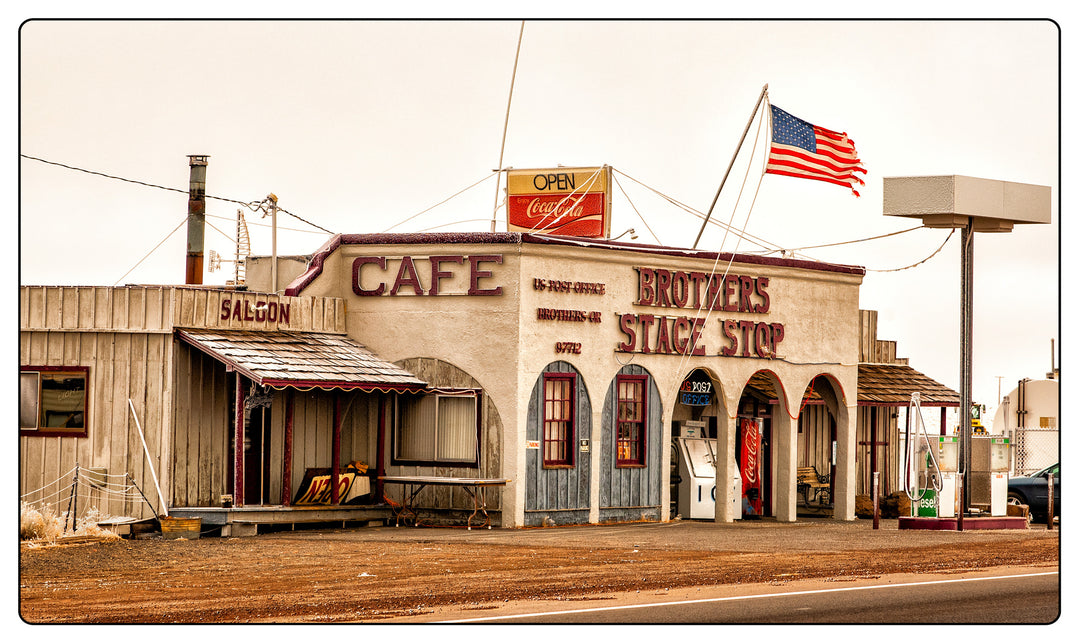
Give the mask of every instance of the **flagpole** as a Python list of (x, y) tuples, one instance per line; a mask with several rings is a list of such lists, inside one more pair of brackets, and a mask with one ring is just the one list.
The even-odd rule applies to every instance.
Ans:
[(500, 153), (495, 198), (495, 203), (491, 225), (491, 233), (496, 232), (497, 221), (496, 221), (499, 202), (499, 194), (501, 175), (503, 171), (502, 167), (506, 136), (514, 86), (516, 79), (516, 74), (523, 35), (525, 21), (522, 19), (519, 33), (519, 37), (512, 75), (508, 99), (508, 103), (504, 123), (504, 128)]
[(765, 84), (762, 89), (749, 120), (740, 139), (738, 146), (731, 160), (706, 216), (692, 248), (696, 249), (705, 228), (711, 216), (713, 210), (724, 185), (733, 166), (738, 153), (743, 143), (761, 104), (762, 101), (767, 92), (768, 84)]

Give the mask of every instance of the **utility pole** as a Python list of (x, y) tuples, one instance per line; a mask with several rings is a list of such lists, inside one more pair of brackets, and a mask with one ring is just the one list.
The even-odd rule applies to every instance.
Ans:
[(277, 248), (277, 222), (278, 198), (274, 193), (270, 193), (267, 197), (270, 209), (272, 233), (272, 246), (271, 253), (272, 257), (271, 274), (271, 280), (272, 292), (276, 293), (278, 290), (278, 271)]

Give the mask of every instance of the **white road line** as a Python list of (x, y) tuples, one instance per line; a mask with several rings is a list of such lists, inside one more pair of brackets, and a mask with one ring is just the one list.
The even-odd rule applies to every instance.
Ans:
[(786, 592), (665, 602), (579, 609), (560, 611), (508, 615), (445, 621), (440, 623), (472, 623), (490, 621), (599, 612), (684, 605), (752, 599), (773, 598), (806, 595), (906, 587), (992, 580), (1015, 579), (1060, 574), (1056, 572), (1028, 573), (1024, 574), (912, 582), (888, 584)]

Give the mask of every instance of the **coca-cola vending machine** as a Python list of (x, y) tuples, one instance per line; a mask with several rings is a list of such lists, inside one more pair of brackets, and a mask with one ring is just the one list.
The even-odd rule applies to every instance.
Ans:
[(763, 491), (761, 482), (762, 472), (761, 458), (762, 424), (762, 418), (740, 418), (740, 429), (741, 447), (739, 461), (739, 468), (742, 481), (742, 501), (744, 517), (760, 517), (762, 513), (762, 495)]

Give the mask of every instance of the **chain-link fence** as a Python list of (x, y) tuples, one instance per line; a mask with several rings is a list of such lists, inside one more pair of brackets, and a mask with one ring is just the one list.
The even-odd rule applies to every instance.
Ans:
[(1046, 467), (1059, 462), (1059, 431), (1055, 428), (1018, 428), (1013, 430), (1013, 445), (1014, 451), (1013, 476), (1026, 476)]

